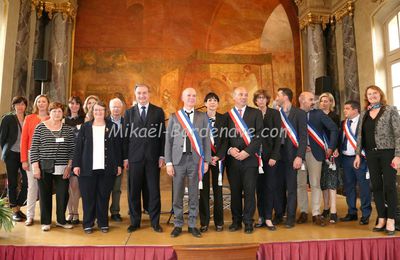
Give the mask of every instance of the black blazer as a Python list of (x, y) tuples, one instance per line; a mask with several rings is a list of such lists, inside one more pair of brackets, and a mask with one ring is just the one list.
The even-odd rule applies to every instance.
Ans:
[(227, 149), (227, 119), (226, 114), (221, 114), (217, 112), (216, 114), (216, 118), (215, 122), (214, 129), (215, 134), (214, 135), (215, 146), (217, 150), (215, 154), (212, 150), (212, 156), (216, 156), (222, 160), (225, 156)]
[[(235, 147), (241, 150), (245, 150), (250, 156), (242, 161), (244, 166), (251, 167), (258, 167), (258, 160), (255, 155), (259, 151), (261, 143), (261, 132), (263, 128), (263, 120), (261, 111), (252, 107), (246, 106), (245, 113), (244, 111), (243, 118), (244, 122), (246, 123), (249, 129), (253, 129), (253, 137), (249, 145), (247, 147), (242, 137), (238, 134), (232, 129), (236, 129), (235, 125), (227, 112), (226, 116), (228, 119), (228, 132), (227, 145), (228, 149), (231, 147)], [(235, 160), (232, 156), (228, 156), (228, 164), (230, 160)]]
[(283, 148), (287, 156), (280, 158), (284, 160), (293, 161), (297, 156), (302, 158), (304, 161), (307, 144), (307, 117), (305, 111), (302, 110), (296, 107), (292, 106), (289, 114), (288, 119), (294, 128), (297, 133), (299, 141), (299, 147), (295, 148), (288, 135), (286, 136)]
[(0, 143), (2, 150), (1, 159), (4, 160), (6, 159), (11, 147), (14, 145), (17, 139), (18, 135), (18, 131), (20, 131), (17, 117), (14, 113), (10, 113), (6, 115), (5, 115), (2, 120), (0, 126)]
[(160, 156), (164, 157), (165, 135), (165, 117), (163, 109), (150, 103), (149, 105), (145, 122), (142, 122), (140, 115), (140, 109), (138, 104), (125, 111), (124, 130), (126, 134), (124, 138), (124, 151), (123, 158), (129, 160), (129, 162), (139, 162), (144, 160), (144, 159), (152, 161), (158, 161)]
[[(268, 107), (263, 119), (263, 124), (264, 128), (262, 136), (262, 156), (263, 160), (268, 161), (269, 159), (280, 160), (280, 152), (281, 138), (280, 140), (281, 120), (279, 111)], [(276, 134), (275, 131), (279, 131)]]
[[(321, 110), (319, 109), (314, 109), (309, 112), (309, 118), (308, 123), (320, 134), (325, 133), (325, 132), (329, 133), (328, 138), (328, 148), (334, 150), (337, 146), (338, 130), (337, 126), (332, 119)], [(311, 151), (316, 160), (321, 161), (325, 160), (325, 150), (318, 145), (313, 138), (309, 137), (309, 144), (311, 148)]]
[[(74, 156), (72, 165), (74, 169), (76, 167), (81, 167), (80, 176), (91, 176), (93, 168), (93, 142), (92, 121), (88, 121), (82, 125), (77, 137), (76, 142)], [(105, 174), (110, 175), (116, 175), (118, 170), (118, 166), (122, 168), (122, 141), (121, 136), (115, 133), (112, 129), (117, 127), (117, 125), (107, 120), (106, 119), (105, 138)]]

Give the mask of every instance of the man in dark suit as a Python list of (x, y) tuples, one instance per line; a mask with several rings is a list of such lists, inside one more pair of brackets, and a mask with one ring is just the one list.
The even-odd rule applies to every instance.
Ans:
[[(293, 91), (288, 88), (279, 88), (277, 93), (276, 102), (280, 109), (280, 113), (283, 127), (285, 131), (282, 132), (281, 139), (281, 156), (277, 166), (279, 171), (276, 188), (277, 196), (279, 197), (278, 202), (275, 208), (275, 218), (273, 221), (274, 225), (281, 223), (282, 221), (285, 209), (287, 207), (287, 219), (285, 225), (288, 229), (294, 227), (295, 223), (297, 196), (297, 170), (301, 168), (305, 154), (307, 143), (307, 120), (306, 113), (302, 110), (292, 105)], [(285, 208), (285, 201), (285, 200), (288, 202)], [(286, 190), (287, 192), (287, 201), (286, 199)]]
[[(336, 125), (321, 109), (313, 109), (315, 102), (313, 93), (309, 92), (302, 92), (299, 97), (300, 107), (307, 114), (307, 127), (308, 131), (306, 152), (305, 156), (304, 169), (299, 170), (297, 176), (297, 187), (298, 203), (301, 213), (296, 223), (301, 224), (307, 222), (308, 203), (307, 184), (307, 175), (309, 180), (311, 188), (312, 219), (314, 224), (322, 226), (326, 225), (324, 218), (320, 214), (320, 210), (322, 194), (320, 183), (321, 177), (322, 162), (326, 159), (330, 157), (337, 143), (338, 130)], [(327, 146), (325, 143), (323, 134), (326, 129), (329, 134), (329, 138), (327, 140)]]
[[(342, 164), (344, 173), (344, 189), (346, 197), (346, 201), (348, 206), (348, 212), (345, 217), (339, 219), (344, 222), (352, 221), (356, 221), (358, 217), (356, 204), (357, 198), (356, 186), (358, 181), (360, 195), (362, 217), (359, 222), (360, 225), (365, 225), (369, 224), (369, 218), (372, 210), (371, 205), (371, 199), (370, 182), (367, 165), (365, 157), (362, 158), (360, 166), (357, 170), (353, 165), (356, 153), (355, 152), (355, 146), (347, 139), (352, 135), (356, 141), (357, 139), (357, 131), (360, 120), (360, 106), (359, 102), (350, 100), (345, 103), (343, 111), (346, 120), (342, 121), (339, 133), (339, 138), (340, 160)], [(334, 155), (339, 155), (336, 151)]]
[[(233, 97), (235, 107), (226, 114), (228, 121), (228, 135), (227, 142), (228, 148), (227, 155), (227, 174), (231, 190), (231, 209), (233, 222), (228, 229), (232, 232), (241, 229), (243, 221), (245, 228), (245, 233), (249, 234), (253, 232), (254, 215), (256, 206), (255, 199), (255, 193), (257, 178), (260, 166), (258, 156), (257, 158), (260, 149), (261, 141), (260, 135), (263, 128), (263, 120), (261, 111), (254, 108), (248, 107), (248, 92), (244, 87), (239, 87), (234, 90)], [(242, 193), (244, 193), (244, 206), (242, 206)]]
[(173, 177), (173, 211), (175, 216), (174, 225), (175, 227), (171, 233), (171, 237), (178, 237), (181, 233), (184, 222), (183, 215), (183, 200), (185, 189), (185, 179), (187, 176), (188, 182), (189, 208), (188, 231), (195, 237), (201, 237), (201, 233), (196, 227), (196, 221), (199, 207), (198, 190), (201, 186), (201, 176), (208, 171), (208, 165), (211, 161), (211, 152), (208, 122), (208, 118), (206, 114), (195, 110), (194, 107), (196, 103), (196, 91), (192, 88), (186, 88), (182, 93), (183, 108), (170, 116), (166, 134), (165, 149), (165, 157), (167, 172), (169, 176)]
[(211, 92), (205, 96), (204, 101), (205, 105), (207, 108), (207, 114), (209, 121), (210, 132), (212, 160), (209, 169), (203, 177), (203, 188), (200, 192), (199, 209), (201, 227), (200, 228), (200, 232), (206, 232), (208, 229), (210, 218), (210, 209), (209, 205), (210, 197), (210, 175), (212, 180), (213, 194), (213, 214), (216, 231), (219, 232), (223, 230), (224, 221), (223, 214), (222, 178), (224, 169), (224, 162), (226, 151), (226, 144), (224, 135), (222, 134), (223, 130), (227, 125), (226, 116), (217, 112), (219, 102), (219, 98), (215, 93)]
[(160, 213), (161, 209), (160, 194), (160, 169), (164, 164), (164, 149), (165, 137), (164, 112), (161, 108), (149, 103), (149, 86), (142, 84), (135, 85), (135, 93), (137, 104), (125, 112), (125, 129), (127, 136), (124, 143), (124, 167), (129, 168), (128, 183), (128, 189), (129, 195), (128, 199), (131, 224), (128, 228), (128, 232), (132, 232), (136, 230), (140, 227), (141, 219), (141, 193), (145, 182), (148, 188), (149, 196), (148, 209), (152, 227), (155, 232), (162, 232), (162, 228), (159, 224)]

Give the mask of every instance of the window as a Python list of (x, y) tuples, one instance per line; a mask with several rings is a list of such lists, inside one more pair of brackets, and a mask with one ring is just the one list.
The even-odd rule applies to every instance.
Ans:
[(400, 12), (398, 8), (393, 15), (389, 17), (388, 21), (385, 26), (386, 28), (386, 34), (385, 38), (387, 43), (386, 48), (387, 75), (388, 83), (388, 97), (391, 98), (391, 103), (395, 106), (400, 110)]

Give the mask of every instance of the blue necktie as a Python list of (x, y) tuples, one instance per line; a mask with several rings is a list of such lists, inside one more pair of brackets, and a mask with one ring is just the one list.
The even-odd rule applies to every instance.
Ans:
[[(342, 145), (342, 151), (346, 151), (347, 149), (347, 145), (348, 141), (346, 135), (344, 135), (344, 139)], [(349, 130), (350, 132), (351, 130), (351, 128), (352, 120), (347, 120), (347, 126)]]
[(141, 107), (142, 111), (140, 115), (140, 117), (143, 123), (145, 121), (146, 117), (146, 108), (147, 107), (143, 106)]

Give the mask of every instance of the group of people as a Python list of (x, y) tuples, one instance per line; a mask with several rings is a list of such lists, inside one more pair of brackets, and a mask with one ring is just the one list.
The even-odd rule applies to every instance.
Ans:
[[(121, 176), (125, 168), (128, 175), (128, 199), (130, 222), (127, 232), (133, 232), (140, 228), (142, 213), (142, 195), (154, 232), (164, 232), (159, 223), (161, 207), (160, 194), (160, 169), (165, 166), (167, 174), (173, 179), (173, 211), (175, 218), (171, 237), (181, 235), (184, 222), (184, 198), (186, 186), (188, 194), (188, 232), (198, 238), (210, 228), (210, 186), (213, 190), (213, 215), (216, 232), (224, 230), (223, 195), (224, 168), (230, 185), (232, 222), (228, 230), (234, 232), (244, 228), (244, 232), (250, 234), (257, 228), (265, 227), (273, 232), (285, 220), (285, 228), (308, 222), (308, 182), (311, 189), (312, 223), (322, 226), (339, 221), (358, 221), (356, 186), (359, 185), (361, 205), (360, 225), (368, 225), (371, 212), (371, 190), (376, 204), (378, 219), (373, 231), (385, 231), (390, 235), (394, 235), (397, 198), (395, 182), (397, 170), (400, 166), (400, 118), (396, 108), (387, 104), (383, 91), (378, 86), (368, 86), (365, 91), (365, 109), (361, 111), (360, 102), (353, 100), (346, 101), (343, 107), (344, 121), (334, 112), (335, 100), (330, 93), (320, 94), (317, 108), (314, 93), (302, 92), (299, 97), (299, 107), (292, 105), (293, 93), (289, 88), (278, 88), (274, 108), (269, 107), (271, 96), (263, 89), (257, 90), (252, 98), (256, 108), (249, 106), (247, 90), (242, 87), (234, 88), (233, 95), (234, 107), (224, 114), (218, 113), (219, 96), (211, 91), (204, 97), (205, 113), (196, 110), (197, 97), (195, 88), (185, 88), (181, 96), (183, 107), (169, 116), (167, 125), (163, 109), (150, 103), (149, 86), (137, 83), (134, 88), (137, 103), (123, 113), (125, 104), (122, 97), (113, 98), (109, 103), (110, 116), (107, 106), (95, 96), (88, 96), (83, 104), (78, 96), (70, 98), (66, 114), (62, 103), (52, 102), (44, 95), (39, 95), (34, 101), (32, 115), (26, 115), (27, 101), (24, 97), (15, 97), (12, 102), (13, 111), (3, 117), (0, 128), (2, 156), (7, 168), (9, 200), (15, 222), (26, 219), (26, 226), (33, 225), (35, 206), (39, 193), (42, 230), (47, 231), (51, 229), (52, 193), (56, 193), (57, 226), (68, 228), (80, 223), (78, 212), (79, 198), (82, 197), (84, 231), (89, 234), (93, 232), (95, 220), (100, 230), (105, 233), (109, 230), (108, 214), (110, 195), (112, 199), (110, 210), (112, 220), (121, 221), (119, 203), (121, 191)], [(338, 220), (336, 207), (336, 191), (342, 181), (348, 207), (348, 213)], [(20, 209), (27, 202), (27, 216)], [(254, 222), (256, 208), (258, 212), (258, 221)], [(195, 227), (200, 214), (200, 228)], [(19, 172), (22, 185), (18, 188)], [(301, 213), (296, 220), (297, 207)], [(344, 171), (342, 180), (339, 168)], [(65, 217), (67, 207), (69, 215)]]

